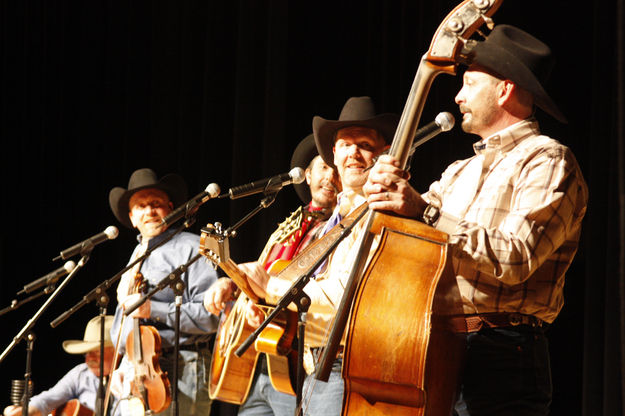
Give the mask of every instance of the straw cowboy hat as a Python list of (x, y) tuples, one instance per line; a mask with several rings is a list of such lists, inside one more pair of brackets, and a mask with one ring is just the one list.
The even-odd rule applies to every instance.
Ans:
[[(314, 134), (311, 133), (302, 140), (295, 149), (291, 159), (290, 166), (291, 169), (299, 167), (305, 170), (310, 164), (311, 162), (318, 154), (317, 148), (315, 143)], [(298, 184), (293, 184), (299, 197), (304, 204), (308, 204), (312, 198), (309, 186), (306, 181), (304, 181)]]
[(378, 131), (382, 136), (388, 145), (392, 142), (399, 119), (398, 115), (390, 113), (376, 115), (372, 98), (364, 96), (365, 97), (352, 97), (348, 99), (342, 109), (338, 120), (328, 120), (318, 116), (313, 117), (313, 131), (318, 151), (325, 162), (330, 166), (335, 167), (333, 160), (334, 159), (333, 150), (336, 132), (340, 129), (347, 127), (354, 126), (372, 128)]
[(472, 64), (477, 64), (493, 71), (500, 76), (513, 82), (533, 94), (536, 106), (540, 108), (560, 122), (566, 123), (567, 120), (546, 92), (544, 88), (554, 65), (555, 60), (549, 47), (541, 41), (517, 27), (502, 24), (495, 27), (484, 41), (477, 42), (471, 52), (473, 58), (468, 61)]
[(187, 186), (182, 177), (176, 174), (170, 174), (163, 176), (159, 181), (155, 172), (147, 167), (133, 172), (129, 180), (127, 189), (116, 187), (111, 190), (109, 194), (109, 204), (116, 218), (124, 225), (129, 228), (134, 228), (129, 217), (129, 201), (132, 195), (141, 190), (151, 188), (159, 189), (165, 192), (169, 197), (175, 209), (187, 200)]
[[(70, 354), (84, 354), (100, 347), (100, 315), (91, 319), (87, 324), (84, 335), (83, 340), (65, 340), (62, 345), (65, 351)], [(106, 315), (105, 319), (104, 338), (105, 346), (113, 346), (110, 333), (114, 316)]]

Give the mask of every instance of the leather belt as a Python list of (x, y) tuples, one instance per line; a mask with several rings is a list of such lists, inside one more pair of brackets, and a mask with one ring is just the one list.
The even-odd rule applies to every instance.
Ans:
[(457, 316), (452, 317), (449, 321), (454, 331), (466, 333), (476, 332), (484, 328), (516, 327), (522, 325), (529, 326), (535, 328), (545, 328), (549, 325), (544, 321), (531, 315), (516, 313), (488, 313), (471, 315)]
[[(210, 349), (212, 345), (212, 340), (207, 340), (209, 341), (205, 341), (188, 344), (183, 345), (179, 345), (179, 351), (185, 350), (186, 351), (198, 351), (204, 349)], [(170, 347), (162, 348), (161, 351), (162, 354), (168, 354), (174, 352), (174, 346)]]
[[(314, 347), (310, 349), (310, 350), (317, 359), (318, 360), (320, 359), (322, 354), (325, 347)], [(343, 358), (344, 346), (340, 345), (337, 351), (337, 354), (336, 359), (341, 359)]]

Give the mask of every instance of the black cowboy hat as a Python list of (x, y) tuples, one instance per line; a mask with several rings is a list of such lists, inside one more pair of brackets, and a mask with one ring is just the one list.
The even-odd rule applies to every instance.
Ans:
[(372, 128), (378, 131), (382, 136), (388, 145), (392, 142), (399, 119), (398, 115), (390, 113), (376, 115), (374, 105), (371, 97), (353, 97), (349, 98), (343, 107), (338, 120), (327, 120), (316, 115), (313, 119), (313, 131), (318, 151), (323, 159), (329, 166), (334, 167), (333, 145), (334, 145), (336, 131), (342, 128), (353, 126)]
[(129, 180), (127, 189), (116, 187), (111, 190), (109, 194), (109, 204), (115, 216), (121, 223), (129, 228), (134, 228), (129, 217), (129, 200), (133, 194), (143, 189), (152, 188), (163, 190), (169, 196), (174, 208), (184, 203), (187, 198), (187, 186), (182, 177), (176, 174), (167, 174), (157, 181), (157, 175), (152, 169), (144, 168), (133, 172)]
[[(311, 133), (302, 140), (297, 146), (292, 156), (290, 164), (290, 168), (300, 167), (305, 170), (310, 164), (313, 159), (318, 155), (318, 153), (313, 134)], [(310, 191), (310, 188), (306, 181), (294, 185), (297, 194), (304, 204), (308, 204), (312, 198)]]
[(495, 27), (484, 41), (479, 42), (472, 48), (473, 59), (469, 62), (482, 66), (511, 81), (533, 94), (536, 106), (540, 108), (562, 123), (567, 123), (566, 119), (546, 92), (544, 88), (554, 65), (555, 60), (549, 47), (541, 41), (524, 31), (514, 26), (501, 24)]

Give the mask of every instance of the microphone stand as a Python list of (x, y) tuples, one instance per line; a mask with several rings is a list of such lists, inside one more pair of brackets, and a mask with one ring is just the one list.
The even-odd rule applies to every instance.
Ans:
[[(180, 309), (182, 302), (182, 295), (186, 286), (181, 277), (188, 269), (190, 265), (194, 263), (203, 256), (198, 253), (186, 263), (178, 267), (164, 278), (152, 289), (148, 293), (144, 295), (136, 302), (125, 310), (124, 314), (128, 316), (144, 303), (158, 292), (169, 286), (174, 291), (175, 297), (175, 323), (174, 328), (175, 332), (174, 339), (174, 351), (173, 356), (178, 357), (179, 348), (180, 326)], [(174, 410), (174, 415), (178, 416), (178, 399), (177, 401), (178, 391), (177, 383), (178, 377), (178, 361), (176, 357), (173, 370), (172, 407)]]
[(50, 294), (56, 288), (56, 282), (44, 288), (44, 289), (39, 292), (26, 298), (21, 300), (13, 299), (11, 302), (10, 306), (0, 310), (0, 316), (1, 316), (9, 312), (17, 309), (21, 306), (46, 294)]
[(25, 391), (22, 406), (22, 415), (28, 416), (28, 406), (30, 397), (29, 390), (29, 385), (31, 377), (31, 362), (33, 346), (35, 337), (31, 330), (35, 324), (48, 307), (65, 287), (71, 279), (84, 265), (88, 261), (90, 254), (94, 247), (93, 243), (90, 242), (82, 247), (81, 253), (82, 257), (75, 268), (71, 271), (26, 324), (18, 333), (0, 356), (0, 364), (17, 343), (24, 339), (27, 339), (27, 359), (25, 375)]
[(185, 229), (191, 226), (193, 222), (186, 221), (182, 226), (175, 230), (172, 234), (155, 245), (125, 267), (113, 276), (106, 280), (84, 296), (82, 300), (65, 312), (60, 315), (49, 324), (54, 328), (57, 326), (82, 307), (100, 297), (108, 299), (106, 292), (124, 273), (146, 258), (156, 249), (172, 239), (177, 234), (181, 232)]
[(263, 209), (269, 207), (274, 202), (278, 192), (281, 188), (275, 190), (266, 191), (265, 196), (260, 202), (259, 205), (246, 215), (240, 220), (232, 226), (227, 229), (223, 232), (223, 237), (236, 237), (238, 228)]
[(350, 234), (353, 227), (357, 224), (368, 210), (363, 210), (355, 219), (352, 223), (345, 227), (334, 242), (326, 248), (315, 262), (306, 272), (297, 279), (278, 302), (276, 306), (261, 324), (239, 347), (235, 352), (236, 357), (241, 357), (253, 343), (267, 325), (282, 311), (286, 311), (289, 304), (293, 303), (297, 306), (298, 312), (298, 360), (297, 375), (296, 398), (296, 415), (302, 415), (301, 403), (304, 378), (303, 356), (306, 321), (307, 312), (310, 305), (310, 298), (303, 290), (316, 270), (321, 266), (342, 240)]
[(35, 334), (30, 330), (26, 337), (27, 346), (26, 369), (24, 377), (25, 387), (23, 395), (21, 400), (22, 412), (22, 416), (28, 416), (28, 411), (30, 396), (30, 385), (32, 378), (31, 368), (32, 360), (32, 354), (34, 346)]
[(105, 321), (107, 306), (109, 299), (104, 293), (97, 302), (100, 307), (99, 320), (100, 318), (100, 330), (99, 349), (100, 353), (99, 370), (99, 381), (95, 409), (95, 416), (105, 416), (105, 399), (104, 376), (104, 359), (105, 355), (104, 353), (105, 341), (104, 343), (105, 335)]

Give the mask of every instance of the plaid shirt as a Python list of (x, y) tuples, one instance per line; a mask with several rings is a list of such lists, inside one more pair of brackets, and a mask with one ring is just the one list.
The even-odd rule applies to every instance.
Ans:
[(466, 314), (497, 312), (516, 312), (533, 315), (550, 323), (555, 319), (562, 307), (564, 278), (577, 250), (582, 220), (587, 207), (588, 190), (577, 162), (569, 148), (550, 138), (540, 134), (537, 121), (531, 119), (515, 124), (473, 145), (477, 156), (453, 163), (423, 196), (429, 203), (440, 208), (440, 215), (436, 227), (450, 235), (454, 267)]

